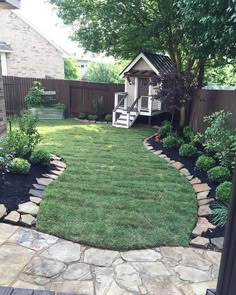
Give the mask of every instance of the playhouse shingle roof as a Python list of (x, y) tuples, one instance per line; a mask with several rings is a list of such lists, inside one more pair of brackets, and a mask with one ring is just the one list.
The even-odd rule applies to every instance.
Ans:
[(13, 51), (11, 47), (11, 46), (4, 42), (1, 42), (0, 40), (0, 52), (12, 52)]

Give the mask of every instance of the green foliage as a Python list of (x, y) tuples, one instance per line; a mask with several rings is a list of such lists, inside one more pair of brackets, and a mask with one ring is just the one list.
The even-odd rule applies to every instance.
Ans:
[(95, 98), (97, 99), (93, 99), (92, 103), (92, 107), (96, 115), (99, 119), (101, 119), (104, 113), (104, 101), (103, 96), (99, 97)]
[(65, 104), (61, 103), (57, 103), (53, 105), (53, 107), (59, 110), (65, 110)]
[(88, 81), (96, 82), (111, 83), (124, 83), (124, 80), (120, 78), (119, 77), (120, 72), (123, 70), (124, 66), (127, 62), (112, 64), (98, 63), (92, 62), (88, 64), (87, 73), (86, 77)]
[(167, 148), (171, 148), (178, 147), (179, 145), (179, 143), (177, 137), (173, 135), (171, 135), (167, 136), (167, 137), (163, 139), (163, 147)]
[(236, 134), (235, 130), (231, 128), (232, 114), (223, 110), (219, 111), (212, 114), (212, 115), (204, 117), (204, 122), (207, 122), (208, 126), (204, 133), (197, 136), (202, 139), (201, 140), (206, 151), (215, 153), (215, 157), (219, 160), (220, 164), (230, 169), (234, 167), (235, 163), (236, 143)]
[(212, 220), (213, 224), (217, 225), (219, 227), (224, 227), (226, 225), (228, 216), (228, 207), (222, 204), (217, 204), (219, 205), (215, 205), (212, 211), (212, 215), (213, 219)]
[(210, 169), (207, 173), (209, 180), (214, 183), (221, 183), (225, 181), (227, 181), (231, 179), (231, 175), (229, 169), (225, 168), (227, 167), (220, 166), (216, 166), (216, 167)]
[(165, 136), (169, 135), (173, 130), (173, 128), (170, 122), (169, 121), (165, 121), (165, 123), (163, 123), (161, 127), (158, 129), (158, 133), (162, 136), (164, 137)]
[(195, 157), (198, 153), (198, 151), (196, 147), (191, 144), (185, 144), (181, 145), (181, 146), (179, 150), (179, 154), (182, 156), (187, 157)]
[(25, 102), (28, 108), (34, 108), (41, 107), (42, 105), (42, 96), (44, 93), (44, 89), (41, 82), (34, 81), (33, 84), (33, 86), (29, 89), (28, 93), (25, 97)]
[(30, 170), (31, 166), (31, 165), (27, 160), (20, 158), (15, 158), (10, 162), (9, 167), (9, 171), (14, 174), (28, 174)]
[(97, 115), (90, 115), (92, 114), (88, 115), (88, 120), (95, 121), (99, 118), (98, 117)]
[(112, 122), (112, 115), (111, 114), (107, 114), (105, 117), (105, 121), (110, 122)]
[(65, 75), (65, 79), (70, 80), (77, 80), (81, 78), (80, 74), (80, 70), (77, 62), (76, 59), (71, 58), (67, 58), (65, 59), (64, 60), (64, 65)]
[(183, 132), (184, 137), (187, 142), (189, 143), (193, 142), (194, 138), (194, 136), (195, 136), (193, 132), (189, 126), (185, 126), (187, 127), (184, 127)]
[(214, 167), (216, 166), (216, 162), (215, 159), (209, 156), (203, 155), (201, 155), (197, 160), (195, 165), (197, 169), (207, 172), (208, 171)]
[(31, 163), (36, 164), (47, 165), (51, 164), (50, 163), (51, 158), (50, 153), (45, 150), (41, 149), (34, 151), (32, 154), (30, 159)]
[(231, 64), (227, 64), (229, 65), (220, 66), (216, 66), (216, 67), (213, 65), (208, 68), (206, 68), (205, 75), (205, 80), (208, 85), (226, 85), (235, 86), (236, 84), (236, 76), (235, 67)]
[(79, 119), (82, 119), (83, 120), (87, 118), (87, 114), (83, 113), (80, 113), (79, 115)]
[(231, 195), (232, 185), (232, 183), (228, 181), (226, 181), (222, 183), (216, 188), (216, 194), (217, 198), (218, 198), (223, 201), (229, 203)]

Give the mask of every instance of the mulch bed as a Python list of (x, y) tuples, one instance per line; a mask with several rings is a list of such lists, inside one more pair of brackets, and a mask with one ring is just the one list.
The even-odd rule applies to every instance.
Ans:
[[(178, 161), (182, 163), (183, 164), (185, 168), (187, 168), (192, 175), (200, 179), (202, 183), (208, 183), (211, 188), (212, 188), (208, 196), (210, 198), (215, 198), (216, 191), (216, 189), (217, 185), (210, 183), (209, 182), (207, 175), (207, 173), (202, 171), (198, 170), (195, 168), (196, 158), (188, 158), (180, 156), (177, 148), (165, 149), (161, 143), (155, 141), (155, 136), (148, 140), (148, 143), (152, 145), (152, 147), (156, 150), (162, 150), (164, 154), (172, 160)], [(218, 227), (214, 230), (209, 230), (201, 236), (208, 238), (213, 239), (211, 238), (223, 237), (225, 233), (225, 227), (219, 228)], [(211, 203), (210, 207), (212, 208), (219, 202), (215, 199), (215, 201)], [(210, 216), (205, 218), (209, 220), (212, 224), (212, 217)], [(201, 150), (201, 147), (198, 148)]]
[(53, 165), (46, 167), (38, 165), (32, 165), (29, 175), (23, 175), (7, 173), (0, 173), (0, 204), (4, 204), (8, 211), (13, 211), (18, 209), (18, 204), (24, 203), (29, 201), (29, 190), (33, 188), (33, 184), (37, 183), (35, 178), (41, 178), (42, 174), (50, 172), (51, 169), (56, 169)]

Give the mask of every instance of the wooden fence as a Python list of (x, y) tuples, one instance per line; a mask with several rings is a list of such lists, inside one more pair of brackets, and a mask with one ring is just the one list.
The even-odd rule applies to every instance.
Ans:
[(203, 122), (203, 117), (217, 111), (222, 110), (228, 111), (232, 113), (232, 127), (236, 128), (236, 90), (216, 90), (198, 89), (200, 90), (195, 90), (191, 107), (190, 125), (194, 132), (203, 132), (206, 128), (206, 123)]
[(8, 76), (4, 76), (3, 78), (5, 98), (7, 115), (19, 115), (20, 111), (25, 108), (24, 98), (29, 90), (32, 86), (33, 81), (40, 81), (47, 91), (56, 91), (56, 97), (58, 101), (65, 104), (66, 108), (66, 116), (69, 117), (77, 116), (81, 113), (93, 113), (92, 101), (102, 96), (104, 103), (104, 113), (111, 114), (114, 107), (114, 93), (124, 91), (124, 84), (100, 83), (86, 82), (82, 81), (49, 79), (25, 78)]

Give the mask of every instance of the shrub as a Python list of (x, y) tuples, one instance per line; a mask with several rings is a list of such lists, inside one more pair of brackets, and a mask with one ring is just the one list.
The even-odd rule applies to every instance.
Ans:
[(98, 118), (98, 116), (96, 115), (88, 115), (88, 120), (96, 121)]
[(232, 183), (228, 181), (226, 181), (222, 183), (216, 188), (216, 196), (221, 200), (228, 203), (230, 199), (231, 195)]
[(112, 122), (112, 115), (108, 114), (105, 116), (105, 121), (110, 122)]
[(164, 120), (161, 122), (161, 126), (170, 125), (171, 125), (171, 122), (167, 120)]
[(167, 148), (171, 148), (178, 147), (179, 145), (178, 140), (175, 136), (171, 135), (167, 136), (167, 137), (163, 139), (163, 147)]
[(17, 174), (15, 173), (22, 174), (28, 174), (30, 170), (31, 166), (31, 165), (27, 160), (20, 158), (14, 158), (9, 164), (9, 171), (12, 173)]
[(65, 110), (66, 107), (65, 104), (61, 103), (56, 103), (51, 106), (59, 110)]
[(51, 160), (50, 153), (45, 150), (41, 149), (39, 150), (37, 150), (33, 152), (31, 156), (30, 161), (34, 164), (49, 165), (50, 163), (50, 158)]
[(99, 118), (100, 119), (102, 119), (102, 117), (104, 113), (104, 100), (103, 96), (99, 96), (101, 97), (98, 97), (92, 101), (92, 106), (93, 110), (97, 117), (97, 118), (93, 120), (95, 120)]
[(209, 180), (212, 182), (217, 183), (222, 183), (222, 182), (230, 180), (231, 176), (229, 169), (225, 167), (221, 166), (217, 166), (213, 168), (212, 168), (207, 172)]
[(79, 119), (82, 119), (83, 120), (87, 118), (87, 114), (83, 113), (80, 113), (79, 115)]
[(42, 101), (42, 96), (44, 93), (44, 89), (41, 82), (34, 81), (33, 84), (33, 86), (29, 89), (28, 93), (25, 98), (26, 105), (29, 107), (38, 107), (42, 106), (43, 100)]
[(202, 155), (197, 159), (196, 164), (196, 168), (203, 171), (207, 171), (206, 172), (212, 168), (216, 166), (216, 160), (215, 162), (214, 158), (204, 155)]
[(165, 124), (159, 128), (158, 133), (162, 136), (166, 136), (170, 134), (173, 130), (173, 128), (171, 124), (169, 123), (167, 123)]
[(218, 227), (222, 227), (226, 225), (228, 216), (228, 207), (222, 204), (218, 204), (216, 205), (215, 205), (212, 211), (212, 223), (218, 226)]
[(179, 154), (182, 156), (187, 157), (193, 157), (197, 155), (198, 151), (196, 147), (191, 144), (185, 144), (181, 145), (181, 146), (179, 150)]
[(194, 136), (194, 134), (189, 126), (185, 126), (187, 127), (184, 127), (183, 132), (184, 137), (187, 142), (193, 142), (195, 134)]

